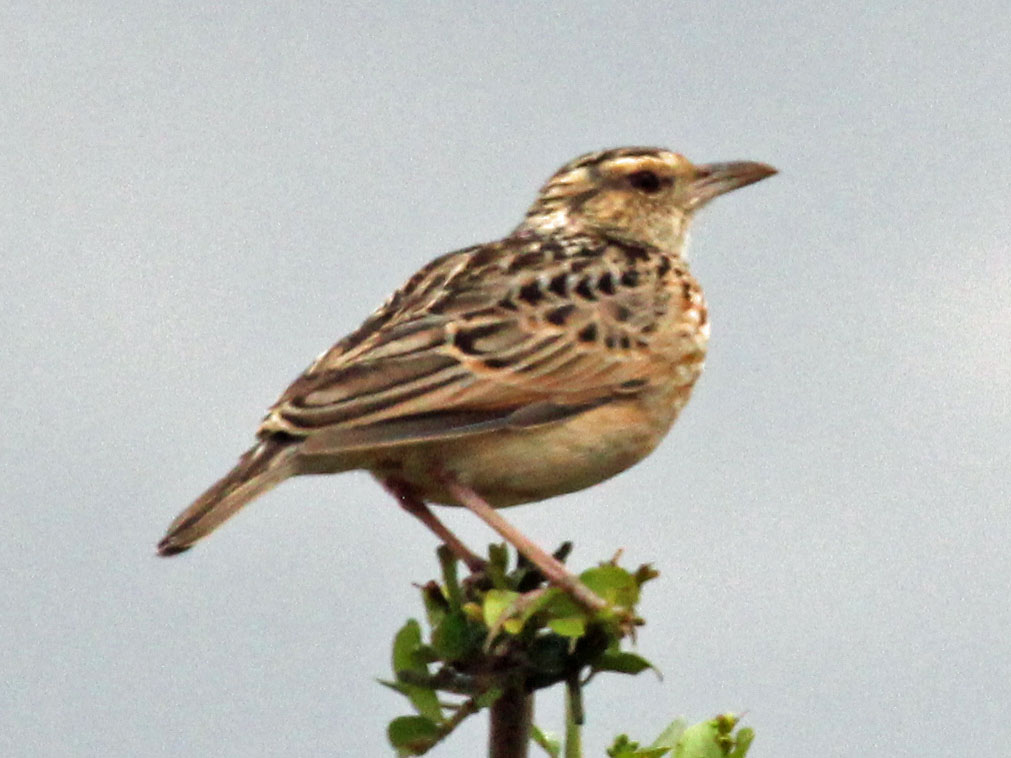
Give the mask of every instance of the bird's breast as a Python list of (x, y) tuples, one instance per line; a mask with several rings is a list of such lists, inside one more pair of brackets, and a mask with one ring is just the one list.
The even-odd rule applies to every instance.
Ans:
[(458, 505), (441, 484), (436, 472), (445, 470), (478, 492), (494, 506), (502, 507), (541, 500), (589, 487), (622, 472), (647, 456), (666, 434), (690, 394), (691, 384), (645, 398), (639, 397), (613, 401), (563, 421), (530, 429), (508, 430), (421, 445), (400, 451), (395, 459), (388, 459), (372, 470), (380, 478), (392, 476), (412, 485), (427, 501), (450, 505)]

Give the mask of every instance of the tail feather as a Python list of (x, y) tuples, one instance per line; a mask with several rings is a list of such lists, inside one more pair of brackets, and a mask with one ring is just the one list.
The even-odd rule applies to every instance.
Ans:
[(295, 473), (295, 458), (299, 445), (290, 439), (268, 438), (244, 453), (235, 467), (196, 500), (172, 522), (157, 548), (159, 555), (171, 556), (189, 549), (194, 543), (214, 530), (243, 506)]

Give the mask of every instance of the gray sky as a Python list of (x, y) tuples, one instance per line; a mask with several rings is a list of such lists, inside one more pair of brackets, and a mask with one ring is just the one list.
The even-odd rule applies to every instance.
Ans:
[[(386, 755), (385, 724), (407, 704), (372, 680), (388, 675), (391, 635), (420, 606), (412, 583), (435, 575), (434, 540), (361, 473), (288, 482), (183, 557), (159, 561), (153, 547), (169, 520), (245, 450), (262, 411), (317, 353), (348, 331), (416, 268), (440, 252), (499, 237), (517, 223), (541, 182), (565, 161), (587, 150), (625, 144), (665, 145), (700, 161), (748, 158), (776, 164), (781, 175), (713, 203), (693, 230), (692, 262), (710, 300), (714, 334), (706, 373), (671, 436), (648, 461), (597, 488), (506, 514), (545, 547), (573, 538), (580, 567), (625, 548), (629, 564), (653, 560), (663, 576), (647, 588), (639, 647), (667, 676), (601, 679), (588, 692), (587, 743), (596, 753), (620, 730), (650, 740), (670, 718), (744, 709), (758, 734), (754, 756), (1003, 754), (1011, 740), (1011, 620), (1008, 498), (1011, 491), (1011, 215), (1011, 17), (1004, 2), (906, 4), (764, 0), (756, 3), (470, 4), (277, 8), (253, 3), (226, 10), (187, 3), (7, 5), (0, 11), (0, 390), (7, 399), (0, 474), (6, 514), (0, 536), (0, 620), (6, 651), (0, 664), (0, 754), (21, 756)], [(437, 754), (474, 755), (485, 725), (475, 720)], [(442, 513), (476, 547), (493, 539), (467, 512)], [(538, 699), (542, 726), (560, 726), (559, 692)]]

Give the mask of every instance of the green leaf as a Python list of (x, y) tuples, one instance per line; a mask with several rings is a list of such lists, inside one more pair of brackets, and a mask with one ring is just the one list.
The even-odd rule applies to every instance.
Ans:
[(388, 726), (388, 737), (390, 742), (397, 750), (399, 756), (417, 755), (427, 749), (439, 739), (439, 728), (433, 721), (422, 716), (403, 716), (394, 719)]
[(434, 629), (441, 623), (450, 607), (441, 587), (432, 580), (421, 588), (423, 601), (425, 607), (427, 620), (430, 627)]
[(681, 736), (686, 729), (686, 723), (681, 719), (676, 719), (668, 725), (654, 741), (650, 747), (663, 747), (672, 748), (676, 746)]
[(543, 591), (534, 600), (524, 603), (521, 611), (517, 619), (522, 627), (536, 614), (546, 609), (553, 600), (555, 591), (561, 591), (553, 587)]
[(406, 696), (408, 693), (408, 689), (411, 685), (403, 682), (378, 679), (376, 681), (382, 685), (394, 690)]
[(674, 758), (724, 758), (724, 753), (717, 742), (715, 730), (710, 722), (706, 722), (688, 727), (675, 749)]
[(444, 720), (441, 706), (438, 700), (437, 690), (421, 684), (399, 681), (377, 680), (383, 685), (398, 692), (408, 698), (419, 714), (439, 723)]
[(578, 615), (585, 615), (584, 609), (566, 592), (556, 587), (551, 587), (544, 594), (541, 605), (537, 610), (543, 610), (551, 616), (555, 618), (560, 618)]
[(494, 587), (498, 589), (504, 589), (509, 586), (506, 576), (508, 560), (508, 552), (505, 544), (491, 544), (489, 547), (489, 561), (484, 571), (491, 581)]
[(605, 564), (586, 570), (580, 575), (580, 579), (594, 592), (606, 601), (614, 605), (631, 608), (638, 602), (639, 594), (639, 587), (633, 575), (621, 568), (612, 564)]
[(520, 597), (519, 593), (509, 590), (492, 589), (486, 593), (483, 604), (483, 616), (486, 626), (490, 629), (495, 627), (503, 613), (509, 609), (516, 601)]
[(622, 734), (617, 736), (610, 747), (606, 749), (607, 755), (611, 758), (616, 758), (635, 751), (638, 747), (638, 743), (633, 741), (625, 734)]
[(607, 751), (607, 755), (611, 758), (658, 758), (668, 753), (671, 748), (667, 747), (656, 747), (640, 748), (638, 743), (630, 740), (626, 735), (622, 734), (617, 737), (612, 745)]
[(556, 735), (542, 731), (537, 725), (531, 725), (531, 739), (538, 745), (552, 758), (560, 758), (561, 752), (561, 743), (559, 739)]
[(649, 661), (637, 654), (609, 649), (594, 660), (593, 669), (600, 671), (610, 671), (634, 675), (651, 668), (656, 669)]
[(755, 736), (753, 729), (747, 727), (739, 729), (735, 736), (735, 745), (728, 755), (728, 758), (745, 758)]
[[(715, 719), (695, 724), (686, 729), (678, 741), (674, 754), (675, 758), (725, 758), (733, 741), (728, 735), (727, 722), (723, 716)], [(732, 724), (737, 722), (731, 722), (729, 729), (733, 729)]]
[[(414, 656), (415, 661), (421, 663), (422, 665), (439, 661), (439, 656), (432, 646), (422, 643), (416, 650)], [(427, 668), (418, 670), (427, 675)]]
[(443, 715), (436, 691), (430, 688), (418, 685), (404, 684), (404, 692), (420, 715), (425, 717), (436, 723), (442, 723)]
[(445, 544), (438, 548), (437, 554), (441, 564), (446, 591), (447, 599), (450, 607), (454, 610), (458, 609), (462, 603), (462, 593), (458, 578), (458, 570), (457, 559)]
[(432, 631), (432, 645), (441, 660), (453, 662), (462, 659), (472, 648), (474, 644), (479, 644), (484, 633), (473, 627), (462, 610), (454, 610), (445, 616), (442, 622)]
[(523, 630), (524, 622), (518, 618), (509, 618), (503, 623), (502, 628), (510, 635), (517, 635)]
[(483, 613), (481, 607), (477, 602), (471, 601), (464, 603), (461, 609), (466, 617), (472, 621), (479, 623), (483, 623)]
[(561, 636), (574, 639), (581, 637), (585, 634), (586, 628), (586, 619), (581, 616), (571, 616), (573, 617), (551, 619), (547, 622), (547, 626), (553, 631)]
[(393, 646), (393, 669), (396, 674), (402, 671), (413, 671), (421, 673), (427, 673), (427, 667), (423, 658), (418, 654), (421, 646), (421, 628), (417, 620), (411, 618), (396, 634)]

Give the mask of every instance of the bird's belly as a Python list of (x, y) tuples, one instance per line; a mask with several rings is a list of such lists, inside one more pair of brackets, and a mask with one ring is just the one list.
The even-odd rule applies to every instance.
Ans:
[(509, 430), (416, 446), (399, 452), (397, 457), (371, 469), (379, 478), (394, 477), (412, 485), (426, 501), (450, 505), (458, 505), (441, 484), (437, 471), (446, 471), (481, 494), (493, 506), (502, 507), (540, 500), (592, 486), (619, 473), (641, 460), (653, 450), (666, 433), (687, 397), (687, 389), (674, 403), (659, 407), (649, 407), (640, 401), (614, 402), (562, 422), (525, 430)]

